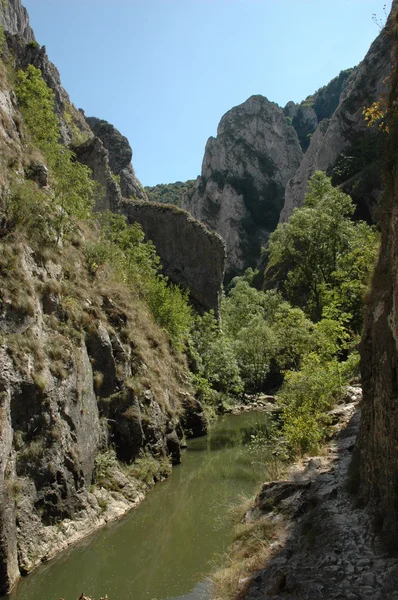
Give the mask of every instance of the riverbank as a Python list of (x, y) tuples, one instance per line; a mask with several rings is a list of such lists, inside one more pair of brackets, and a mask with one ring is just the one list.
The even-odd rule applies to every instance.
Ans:
[[(266, 478), (278, 476), (272, 460), (268, 466), (250, 448), (250, 441), (257, 432), (267, 432), (270, 418), (264, 413), (247, 413), (237, 416), (225, 415), (216, 421), (207, 436), (190, 439), (181, 464), (173, 468), (171, 477), (155, 485), (140, 505), (120, 519), (102, 528), (40, 567), (21, 581), (8, 600), (51, 600), (55, 598), (76, 599), (83, 590), (86, 596), (97, 599), (106, 594), (112, 600), (132, 597), (143, 600), (147, 598), (168, 598), (198, 600), (204, 592), (202, 583), (231, 542), (232, 528), (228, 515), (229, 507), (236, 504), (242, 495), (250, 498)], [(105, 505), (104, 518), (109, 509)]]
[(213, 575), (213, 596), (221, 600), (244, 598), (248, 600), (288, 599), (344, 600), (387, 599), (393, 600), (397, 598), (398, 559), (389, 557), (382, 540), (377, 538), (370, 516), (359, 505), (355, 494), (358, 478), (355, 459), (352, 461), (360, 420), (359, 388), (349, 388), (352, 401), (340, 406), (330, 412), (334, 425), (334, 432), (322, 455), (301, 460), (293, 465), (283, 480), (264, 483), (253, 504), (245, 506), (236, 530), (235, 540), (228, 555), (228, 566)]

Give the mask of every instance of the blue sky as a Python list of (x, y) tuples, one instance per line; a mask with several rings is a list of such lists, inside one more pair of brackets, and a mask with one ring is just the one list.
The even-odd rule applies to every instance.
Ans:
[(362, 59), (379, 30), (372, 18), (373, 12), (384, 22), (383, 0), (228, 0), (22, 0), (28, 11), (38, 41), (46, 46), (50, 58), (59, 69), (63, 84), (77, 107), (84, 109), (86, 114), (108, 120), (127, 136), (133, 148), (133, 165), (144, 186), (194, 178), (200, 173), (205, 145), (208, 137), (216, 134), (218, 122), (225, 112), (254, 94), (261, 94), (283, 106), (290, 100), (299, 101), (326, 83), (343, 69), (355, 65)]

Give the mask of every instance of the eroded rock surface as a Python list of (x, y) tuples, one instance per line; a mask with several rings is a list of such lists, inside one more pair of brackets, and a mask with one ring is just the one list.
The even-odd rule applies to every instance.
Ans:
[(22, 37), (26, 43), (36, 40), (32, 29), (30, 26), (28, 13), (26, 9), (22, 4), (20, 0), (8, 0), (3, 3), (2, 9), (0, 12), (0, 25), (4, 30)]
[[(379, 100), (388, 93), (390, 76), (393, 64), (392, 57), (393, 38), (390, 25), (391, 16), (390, 20), (371, 46), (364, 59), (347, 80), (341, 94), (339, 103), (329, 121), (321, 121), (312, 137), (309, 147), (298, 169), (286, 187), (284, 205), (280, 218), (282, 222), (287, 220), (293, 209), (302, 205), (307, 189), (308, 178), (317, 170), (330, 172), (345, 152), (350, 156), (355, 155), (357, 167), (338, 178), (336, 182), (343, 185), (348, 193), (358, 186), (358, 180), (350, 181), (366, 167), (366, 175), (371, 164), (380, 158), (375, 141), (369, 139), (377, 133), (370, 132), (362, 113), (364, 108)], [(366, 179), (366, 188), (356, 192), (355, 200), (360, 206), (360, 216), (371, 219), (374, 201), (370, 200), (369, 196), (377, 197), (381, 186), (380, 167)], [(363, 149), (368, 141), (368, 153), (371, 142), (374, 146), (374, 155), (368, 157), (362, 156)], [(398, 5), (394, 0), (391, 14), (395, 11)], [(288, 110), (292, 112), (291, 105)], [(361, 139), (363, 147), (361, 151)]]
[(135, 175), (132, 163), (133, 152), (128, 140), (114, 126), (107, 122), (94, 117), (86, 117), (87, 122), (95, 135), (100, 138), (104, 146), (108, 150), (109, 164), (112, 173), (120, 177), (119, 182), (121, 193), (124, 198), (131, 198), (141, 200), (148, 200), (143, 186)]
[(225, 246), (220, 236), (206, 228), (203, 224), (194, 219), (186, 212), (174, 206), (149, 202), (134, 202), (130, 201), (123, 204), (120, 211), (127, 216), (129, 222), (137, 222), (141, 224), (147, 238), (153, 242), (162, 260), (163, 272), (174, 282), (189, 290), (192, 299), (201, 310), (213, 310), (217, 316), (219, 312), (225, 261)]
[(297, 168), (302, 157), (302, 151), (294, 128), (288, 125), (282, 109), (262, 96), (253, 96), (245, 102), (226, 113), (220, 121), (216, 138), (210, 137), (206, 146), (201, 175), (196, 182), (194, 193), (185, 195), (182, 206), (198, 219), (219, 233), (226, 242), (227, 254), (227, 272), (232, 273), (256, 262), (269, 234), (276, 226), (283, 203), (285, 185)]
[(364, 333), (361, 345), (361, 367), (364, 390), (363, 418), (361, 427), (360, 440), (361, 493), (364, 500), (369, 504), (375, 515), (375, 524), (385, 538), (388, 546), (395, 553), (397, 548), (396, 542), (398, 531), (398, 454), (397, 450), (398, 428), (398, 414), (397, 410), (398, 394), (398, 258), (398, 211), (397, 142), (398, 138), (397, 117), (398, 81), (395, 72), (392, 77), (392, 89), (390, 95), (391, 127), (385, 165), (385, 177), (386, 189), (380, 209), (382, 239), (378, 263), (375, 270), (367, 305)]

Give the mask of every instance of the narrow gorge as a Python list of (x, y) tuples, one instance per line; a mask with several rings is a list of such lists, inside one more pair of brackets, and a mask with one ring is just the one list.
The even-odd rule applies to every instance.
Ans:
[(205, 148), (201, 172), (196, 180), (144, 187), (136, 174), (130, 142), (114, 125), (73, 105), (57, 70), (36, 38), (21, 0), (0, 0), (0, 594), (11, 599), (97, 597), (232, 599), (393, 600), (398, 597), (397, 525), (398, 517), (396, 248), (397, 200), (397, 62), (398, 0), (363, 60), (302, 101), (281, 106), (258, 93), (225, 113)]

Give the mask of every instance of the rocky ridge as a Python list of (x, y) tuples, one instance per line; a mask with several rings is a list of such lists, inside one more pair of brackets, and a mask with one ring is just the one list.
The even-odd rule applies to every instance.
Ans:
[(284, 187), (297, 168), (303, 155), (294, 128), (288, 125), (282, 110), (262, 96), (253, 96), (241, 105), (232, 109), (223, 116), (218, 127), (216, 138), (210, 137), (207, 143), (200, 176), (197, 180), (193, 194), (187, 194), (183, 200), (182, 207), (187, 210), (195, 217), (219, 233), (226, 242), (227, 254), (227, 272), (231, 274), (255, 263), (260, 255), (261, 247), (267, 240), (269, 234), (276, 226), (283, 201)]
[[(369, 130), (362, 113), (363, 109), (386, 96), (389, 88), (389, 79), (393, 64), (392, 57), (393, 39), (391, 33), (391, 21), (398, 5), (394, 0), (389, 20), (370, 48), (364, 59), (345, 81), (337, 108), (327, 121), (322, 120), (312, 135), (309, 146), (299, 167), (286, 187), (284, 206), (280, 218), (282, 222), (287, 220), (293, 209), (302, 205), (306, 192), (308, 179), (317, 169), (332, 174), (339, 160), (351, 161), (352, 168), (336, 179), (335, 183), (339, 183), (347, 193), (353, 193), (353, 198), (360, 207), (360, 216), (372, 220), (373, 216), (372, 211), (376, 200), (380, 194), (381, 184), (381, 164), (376, 169), (376, 173), (371, 173), (372, 177), (368, 177), (372, 164), (377, 162), (380, 157), (376, 137), (377, 133)], [(366, 186), (361, 185), (361, 179), (365, 180)]]
[[(83, 248), (96, 232), (76, 230), (73, 241), (51, 248), (38, 248), (23, 237), (3, 236), (0, 246), (0, 271), (2, 279), (0, 298), (0, 593), (7, 593), (19, 576), (108, 521), (121, 515), (139, 502), (150, 485), (168, 474), (170, 462), (179, 463), (184, 426), (197, 435), (206, 433), (206, 419), (200, 403), (192, 396), (183, 359), (172, 352), (163, 332), (155, 325), (138, 299), (121, 284), (108, 280), (106, 272), (91, 278)], [(58, 72), (48, 59), (45, 51), (31, 37), (26, 13), (18, 0), (8, 0), (6, 19), (0, 3), (3, 28), (10, 27), (1, 54), (10, 68), (24, 68), (30, 63), (41, 69), (43, 77), (55, 94), (55, 106), (64, 143), (72, 144), (78, 158), (92, 167), (94, 179), (100, 184), (97, 209), (121, 210), (122, 194), (109, 166), (110, 154), (99, 137), (94, 136), (82, 113), (74, 108), (61, 85)], [(30, 177), (45, 194), (49, 191), (46, 168), (42, 156), (27, 143), (22, 118), (4, 63), (0, 59), (0, 206), (8, 197), (10, 168), (22, 182)], [(182, 216), (179, 227), (189, 224), (192, 241), (196, 234), (209, 238), (201, 226)]]

